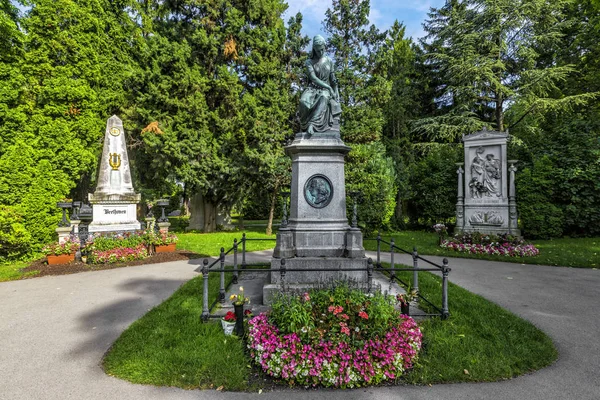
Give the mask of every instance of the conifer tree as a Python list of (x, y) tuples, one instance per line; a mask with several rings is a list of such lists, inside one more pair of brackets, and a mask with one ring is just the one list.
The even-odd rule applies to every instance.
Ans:
[(380, 139), (384, 120), (382, 110), (389, 97), (390, 84), (382, 70), (381, 47), (386, 34), (381, 32), (373, 25), (369, 25), (370, 0), (334, 0), (331, 8), (327, 10), (324, 25), (326, 31), (329, 35), (327, 42), (328, 52), (332, 55), (335, 62), (340, 91), (340, 100), (342, 107), (342, 123), (341, 130), (344, 141), (351, 143), (368, 143)]
[(416, 128), (430, 139), (454, 142), (463, 134), (471, 133), (483, 125), (493, 124), (495, 129), (502, 131), (508, 127), (505, 120), (505, 111), (508, 105), (518, 104), (521, 111), (519, 115), (515, 115), (510, 125), (517, 125), (527, 114), (567, 108), (585, 103), (591, 96), (581, 95), (555, 98), (556, 84), (565, 79), (573, 70), (572, 65), (549, 65), (541, 67), (537, 63), (540, 58), (540, 48), (556, 46), (562, 35), (562, 29), (571, 22), (564, 19), (564, 8), (573, 0), (559, 0), (551, 2), (540, 0), (515, 1), (511, 0), (450, 0), (442, 7), (431, 11), (424, 27), (428, 35), (422, 44), (436, 73), (440, 75), (442, 84), (437, 95), (438, 108), (447, 110), (440, 115), (420, 120)]
[(152, 31), (143, 63), (145, 69), (140, 83), (138, 107), (132, 115), (139, 129), (156, 121), (161, 132), (145, 131), (142, 139), (147, 160), (151, 160), (153, 179), (175, 179), (184, 183), (191, 193), (202, 193), (205, 209), (204, 230), (208, 232), (216, 229), (216, 211), (231, 208), (274, 166), (280, 154), (284, 139), (291, 134), (289, 126), (290, 99), (284, 59), (286, 34), (281, 15), (287, 6), (279, 0), (269, 0), (254, 2), (221, 0), (200, 5), (197, 1), (155, 2), (146, 8), (152, 11), (151, 26), (143, 29)]
[[(0, 204), (20, 204), (24, 209), (25, 224), (37, 242), (42, 243), (52, 240), (56, 224), (60, 217), (55, 203), (62, 198), (72, 197), (81, 178), (94, 176), (106, 119), (118, 111), (125, 102), (124, 82), (131, 64), (130, 48), (135, 40), (134, 29), (126, 23), (130, 20), (123, 4), (119, 7), (107, 0), (80, 1), (74, 0), (39, 0), (28, 2), (31, 8), (20, 22), (24, 31), (22, 56), (14, 59), (11, 65), (20, 72), (12, 75), (7, 85), (18, 96), (0, 125), (0, 135), (3, 144), (0, 159)], [(17, 164), (25, 166), (17, 175), (13, 173)], [(81, 199), (83, 192), (76, 196)], [(38, 190), (43, 186), (45, 191)]]
[[(387, 76), (386, 52), (383, 46), (387, 32), (381, 32), (373, 25), (369, 25), (370, 0), (334, 0), (331, 8), (327, 10), (324, 25), (326, 31), (329, 35), (327, 42), (328, 51), (334, 60), (340, 91), (340, 102), (342, 107), (341, 128), (342, 139), (353, 147), (347, 158), (346, 170), (348, 191), (360, 191), (363, 204), (369, 205), (359, 207), (359, 219), (365, 222), (367, 230), (380, 228), (388, 224), (393, 213), (396, 193), (395, 173), (392, 160), (387, 157), (381, 141), (384, 122), (384, 107), (389, 99), (391, 83)], [(352, 205), (350, 199), (346, 205)]]

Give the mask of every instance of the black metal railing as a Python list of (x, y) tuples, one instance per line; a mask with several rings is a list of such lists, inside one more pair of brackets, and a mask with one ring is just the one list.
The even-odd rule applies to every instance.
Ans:
[[(419, 255), (416, 247), (413, 247), (413, 251), (411, 252), (396, 246), (393, 238), (388, 242), (382, 239), (379, 232), (376, 238), (370, 238), (364, 240), (373, 240), (377, 241), (377, 258), (376, 265), (381, 268), (381, 244), (389, 245), (390, 251), (390, 280), (395, 280), (405, 286), (410, 287), (409, 283), (403, 281), (396, 277), (395, 272), (400, 271), (413, 271), (413, 279), (411, 291), (415, 292), (418, 298), (424, 301), (439, 312), (440, 316), (445, 319), (449, 316), (448, 297), (448, 277), (451, 269), (448, 265), (448, 258), (443, 258), (442, 266)], [(421, 294), (419, 288), (419, 277), (418, 273), (422, 271), (439, 272), (442, 274), (442, 308), (438, 307)], [(395, 268), (394, 260), (394, 256), (396, 252), (407, 254), (411, 256), (413, 260), (413, 268)], [(434, 268), (419, 268), (419, 260), (429, 264)]]
[[(449, 315), (448, 304), (448, 276), (451, 269), (448, 266), (448, 260), (444, 258), (442, 266), (419, 256), (416, 250), (409, 252), (396, 246), (393, 240), (386, 242), (378, 234), (378, 238), (365, 240), (377, 240), (377, 261), (374, 267), (372, 258), (367, 259), (367, 268), (324, 268), (310, 269), (315, 272), (367, 272), (367, 289), (370, 293), (373, 289), (373, 272), (378, 271), (387, 273), (391, 282), (396, 281), (408, 287), (409, 285), (398, 278), (395, 272), (408, 271), (413, 271), (413, 287), (418, 297), (435, 309), (439, 313), (419, 314), (423, 316), (439, 316), (443, 319), (447, 319)], [(201, 271), (203, 276), (203, 309), (201, 317), (204, 322), (211, 318), (220, 318), (220, 315), (210, 314), (210, 310), (214, 308), (218, 302), (225, 304), (225, 274), (232, 273), (232, 283), (237, 283), (240, 269), (266, 273), (278, 272), (280, 276), (279, 282), (281, 291), (286, 293), (286, 273), (291, 272), (306, 272), (306, 269), (290, 268), (286, 267), (286, 258), (281, 259), (280, 268), (249, 268), (246, 263), (246, 241), (275, 240), (276, 239), (254, 239), (246, 238), (245, 232), (239, 241), (235, 239), (232, 247), (228, 250), (221, 248), (219, 257), (210, 264), (208, 259), (204, 259)], [(418, 272), (442, 272), (442, 308), (438, 307), (419, 293), (418, 288)], [(208, 300), (208, 283), (210, 273), (220, 273), (219, 295), (209, 307)], [(413, 268), (396, 268), (394, 261), (395, 251), (399, 251), (413, 256)], [(384, 268), (381, 263), (381, 252), (380, 248), (382, 243), (390, 245), (391, 264), (389, 268)], [(225, 256), (233, 251), (233, 265), (231, 269), (225, 269)], [(238, 249), (240, 242), (242, 246), (242, 258), (241, 269), (238, 265)], [(429, 268), (419, 268), (418, 259), (434, 266)], [(215, 268), (218, 264), (221, 267)]]

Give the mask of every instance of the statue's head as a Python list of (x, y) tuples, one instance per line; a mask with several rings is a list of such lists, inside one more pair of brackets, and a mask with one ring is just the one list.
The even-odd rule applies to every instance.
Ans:
[(313, 38), (313, 44), (312, 49), (311, 58), (320, 58), (324, 55), (326, 42), (325, 40), (322, 36), (318, 35)]

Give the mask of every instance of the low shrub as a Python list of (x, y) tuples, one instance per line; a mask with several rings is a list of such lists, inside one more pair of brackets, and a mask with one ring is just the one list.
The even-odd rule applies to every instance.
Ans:
[(104, 234), (97, 233), (89, 236), (84, 250), (88, 252), (114, 250), (112, 249), (134, 248), (142, 244), (147, 245), (148, 240), (144, 231), (137, 231), (135, 232), (127, 232), (116, 234), (112, 233)]
[(506, 234), (498, 235), (475, 232), (476, 233), (463, 233), (457, 234), (452, 238), (441, 242), (440, 247), (451, 250), (475, 254), (499, 255), (515, 257), (537, 256), (540, 252), (533, 244), (529, 244), (519, 237)]
[(68, 238), (62, 243), (57, 242), (53, 243), (47, 245), (42, 248), (42, 252), (46, 255), (56, 255), (73, 254), (78, 250), (80, 246), (80, 242), (77, 237), (72, 235), (72, 236)]
[(144, 231), (128, 232), (117, 234), (99, 234), (91, 235), (86, 244), (84, 252), (89, 255), (88, 260), (92, 263), (111, 263), (132, 261), (148, 257), (152, 246), (165, 245), (178, 242), (178, 238), (174, 233), (157, 232), (152, 229), (148, 229)]
[(148, 251), (145, 244), (141, 243), (134, 247), (115, 248), (106, 250), (95, 250), (90, 252), (88, 258), (89, 262), (93, 264), (106, 264), (132, 261), (147, 258), (148, 256)]
[(178, 237), (174, 233), (168, 232), (157, 232), (152, 230), (148, 230), (143, 233), (143, 239), (147, 245), (152, 245), (156, 246), (172, 244), (178, 242)]
[(377, 384), (384, 380), (399, 378), (403, 372), (413, 366), (421, 346), (421, 332), (412, 318), (400, 314), (395, 308), (395, 298), (380, 294), (370, 295), (343, 286), (329, 290), (315, 290), (299, 296), (282, 296), (275, 300), (270, 314), (261, 314), (249, 320), (249, 347), (251, 356), (266, 373), (276, 378), (284, 379), (291, 385), (313, 386), (320, 385), (346, 388)]
[(31, 235), (24, 225), (22, 212), (17, 207), (5, 206), (0, 206), (0, 262), (8, 260), (12, 260), (21, 258), (32, 251), (33, 244), (33, 240)]

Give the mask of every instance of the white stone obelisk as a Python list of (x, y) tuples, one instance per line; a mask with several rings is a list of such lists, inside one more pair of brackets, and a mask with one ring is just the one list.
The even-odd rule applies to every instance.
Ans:
[(88, 196), (93, 208), (93, 220), (89, 226), (89, 232), (113, 232), (130, 231), (140, 229), (141, 225), (137, 219), (137, 205), (141, 200), (141, 195), (135, 192), (132, 184), (129, 161), (126, 146), (122, 120), (114, 115), (107, 121), (104, 143), (97, 184), (96, 191)]

